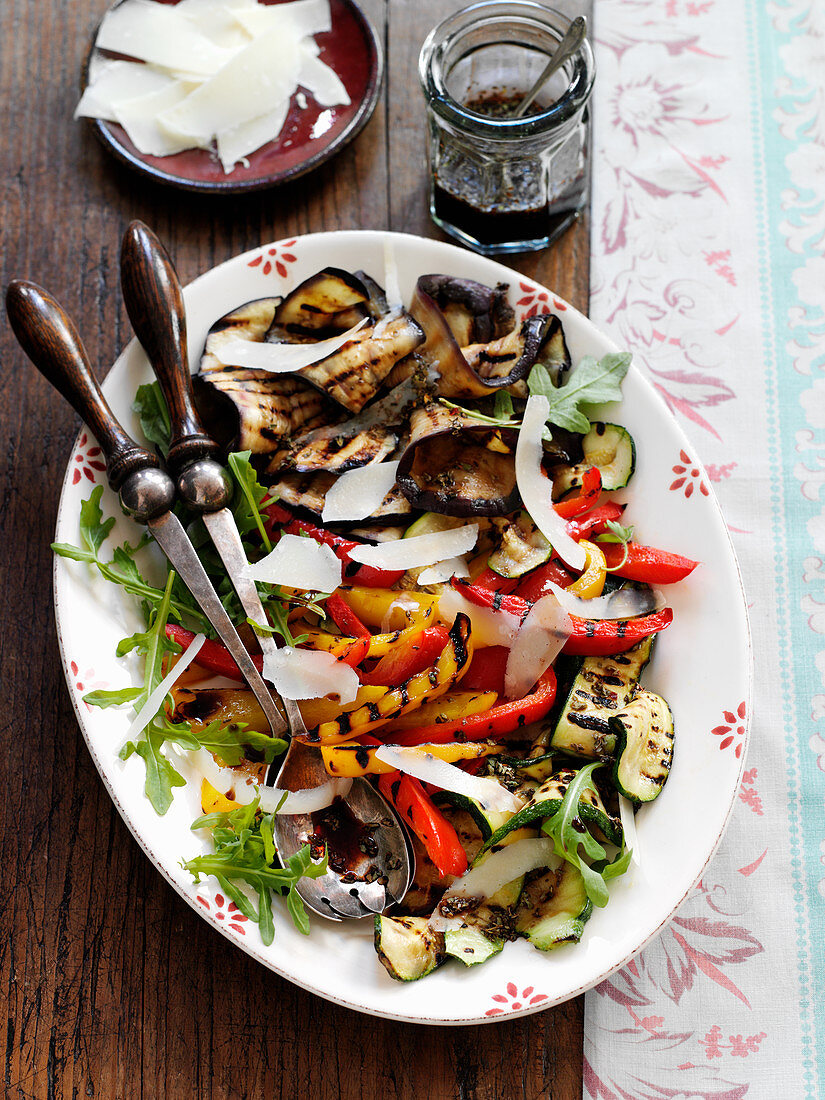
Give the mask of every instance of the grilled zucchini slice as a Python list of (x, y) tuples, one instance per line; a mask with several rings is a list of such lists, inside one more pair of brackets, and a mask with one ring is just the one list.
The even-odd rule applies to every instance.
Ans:
[(582, 875), (579, 870), (570, 863), (564, 862), (558, 871), (547, 871), (529, 881), (525, 888), (516, 923), (517, 933), (531, 942), (538, 950), (547, 951), (566, 943), (580, 941), (584, 928), (592, 912), (592, 904), (587, 896)]
[(587, 759), (611, 759), (615, 753), (616, 733), (610, 728), (609, 719), (624, 709), (633, 697), (641, 674), (650, 657), (653, 642), (649, 636), (627, 652), (608, 656), (588, 657), (582, 661), (555, 725), (551, 740), (551, 748), (575, 757)]
[(379, 958), (391, 977), (398, 981), (414, 981), (426, 976), (445, 961), (444, 936), (429, 929), (427, 917), (391, 917), (376, 914), (374, 921), (374, 945)]
[(654, 693), (639, 689), (625, 708), (609, 720), (609, 724), (616, 737), (616, 761), (614, 769), (614, 781), (618, 790), (636, 805), (654, 800), (660, 793), (669, 774), (673, 758), (674, 724), (671, 711), (666, 701)]
[(621, 488), (627, 485), (635, 470), (636, 455), (633, 438), (625, 428), (619, 425), (597, 421), (592, 423), (591, 430), (582, 438), (582, 446), (585, 462), (598, 468), (602, 479), (602, 488), (607, 491)]

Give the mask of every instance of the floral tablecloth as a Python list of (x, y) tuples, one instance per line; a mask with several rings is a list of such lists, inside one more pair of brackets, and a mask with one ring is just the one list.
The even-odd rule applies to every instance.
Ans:
[[(734, 815), (721, 848), (669, 928), (632, 963), (587, 995), (583, 1096), (603, 1100), (699, 1097), (715, 1100), (825, 1096), (825, 606), (825, 2), (807, 0), (598, 0), (595, 13), (598, 69), (595, 98), (591, 317), (631, 351), (690, 435), (721, 501), (739, 555), (750, 611), (756, 660), (751, 745)], [(740, 752), (742, 713), (730, 712), (716, 730), (720, 752)], [(694, 491), (690, 469), (676, 464), (670, 489), (688, 496)]]

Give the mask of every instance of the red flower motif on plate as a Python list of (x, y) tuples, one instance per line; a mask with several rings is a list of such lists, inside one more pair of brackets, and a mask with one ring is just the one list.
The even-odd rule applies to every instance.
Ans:
[(558, 299), (550, 295), (547, 291), (541, 290), (531, 284), (520, 282), (518, 286), (523, 295), (516, 301), (516, 306), (521, 308), (521, 320), (548, 312), (553, 308), (562, 312), (567, 309), (566, 304)]
[(496, 1006), (489, 1009), (485, 1012), (485, 1016), (492, 1017), (511, 1011), (516, 1011), (520, 1009), (537, 1005), (547, 1000), (549, 995), (541, 993), (536, 994), (533, 986), (525, 987), (520, 993), (515, 983), (509, 982), (506, 988), (506, 994), (497, 994), (492, 996), (492, 1000), (498, 1002)]
[(671, 471), (678, 476), (669, 486), (670, 491), (677, 491), (682, 490), (686, 498), (690, 498), (696, 489), (704, 496), (709, 496), (709, 490), (698, 466), (693, 465), (690, 456), (682, 449), (679, 456), (681, 462), (673, 466)]
[(720, 750), (725, 750), (735, 744), (735, 755), (737, 759), (741, 756), (745, 730), (744, 721), (746, 714), (746, 704), (743, 700), (738, 706), (735, 713), (727, 710), (723, 712), (724, 719), (727, 724), (715, 726), (711, 731), (714, 735), (721, 738), (719, 745)]
[(264, 249), (254, 258), (247, 263), (249, 267), (260, 267), (263, 275), (269, 275), (274, 269), (281, 278), (287, 277), (288, 270), (287, 265), (295, 262), (297, 257), (291, 250), (296, 242), (296, 238)]
[[(101, 448), (89, 438), (88, 433), (84, 431), (81, 436), (78, 445), (78, 451), (74, 456), (72, 460), (73, 465), (72, 484), (76, 486), (84, 475), (87, 480), (94, 484), (96, 480), (96, 472), (105, 472), (105, 462), (101, 461)], [(88, 450), (84, 450), (88, 443), (92, 443)]]
[[(82, 695), (88, 692), (106, 688), (108, 687), (108, 682), (104, 681), (94, 680), (95, 673), (93, 668), (86, 668), (81, 675), (78, 663), (74, 660), (70, 662), (70, 669), (74, 682), (75, 689)], [(88, 710), (92, 710), (91, 705), (84, 700), (84, 704)]]
[(197, 900), (218, 922), (226, 923), (233, 931), (245, 936), (244, 924), (248, 921), (248, 917), (241, 912), (233, 901), (228, 902), (221, 893), (217, 893), (211, 902), (205, 897), (198, 893)]

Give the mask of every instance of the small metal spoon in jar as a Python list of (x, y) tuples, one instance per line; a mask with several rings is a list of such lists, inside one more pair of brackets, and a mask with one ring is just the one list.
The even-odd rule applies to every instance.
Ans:
[(587, 34), (587, 22), (585, 16), (579, 16), (573, 21), (554, 52), (551, 56), (542, 72), (525, 97), (511, 113), (510, 118), (521, 118), (533, 103), (544, 85), (551, 75), (571, 56), (579, 49)]

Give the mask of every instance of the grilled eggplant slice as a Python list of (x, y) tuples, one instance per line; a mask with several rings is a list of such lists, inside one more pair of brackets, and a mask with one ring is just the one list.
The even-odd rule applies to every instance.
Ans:
[[(545, 314), (525, 319), (518, 328), (494, 341), (482, 344), (475, 344), (462, 348), (461, 352), (469, 366), (488, 388), (510, 386), (525, 379), (536, 363), (553, 364), (554, 374), (559, 372), (552, 356), (556, 354), (557, 337), (561, 332), (561, 324), (554, 315)], [(569, 354), (566, 361), (569, 367)]]
[(407, 356), (424, 341), (424, 333), (416, 322), (406, 313), (394, 318), (388, 318), (359, 331), (339, 350), (321, 361), (303, 368), (298, 374), (353, 413), (357, 413), (374, 397), (385, 378), (397, 362)]
[(515, 316), (507, 301), (508, 284), (502, 282), (493, 288), (474, 281), (441, 274), (421, 276), (419, 283), (422, 291), (431, 297), (443, 314), (460, 348), (473, 343), (485, 343), (503, 336), (513, 328)]
[(228, 449), (250, 450), (254, 453), (268, 453), (282, 449), (284, 439), (302, 430), (310, 429), (327, 421), (333, 406), (313, 387), (297, 377), (224, 365), (215, 355), (227, 341), (239, 338), (255, 341), (263, 340), (279, 302), (279, 298), (263, 298), (246, 303), (218, 320), (209, 330), (199, 372), (194, 381), (198, 407), (213, 435)]
[(261, 454), (281, 450), (285, 439), (298, 432), (319, 426), (328, 420), (331, 403), (319, 392), (298, 378), (286, 375), (276, 376), (264, 371), (228, 368), (224, 370), (212, 370), (196, 375), (193, 379), (197, 405), (212, 435), (228, 450), (247, 450)]
[[(410, 442), (400, 460), (397, 478), (399, 487), (411, 504), (420, 509), (455, 516), (486, 516), (507, 515), (518, 507), (520, 499), (516, 484), (514, 458), (507, 445), (514, 444), (514, 435), (505, 431), (494, 431), (488, 426), (440, 403), (431, 403), (413, 413), (410, 423)], [(486, 445), (495, 441), (496, 450)], [(505, 450), (498, 449), (503, 439)]]
[(359, 278), (341, 269), (329, 267), (306, 279), (280, 302), (274, 312), (265, 338), (270, 341), (281, 342), (285, 340), (293, 343), (296, 338), (305, 337), (314, 340), (321, 338), (320, 329), (326, 335), (346, 330), (368, 313), (365, 307), (370, 293)]

